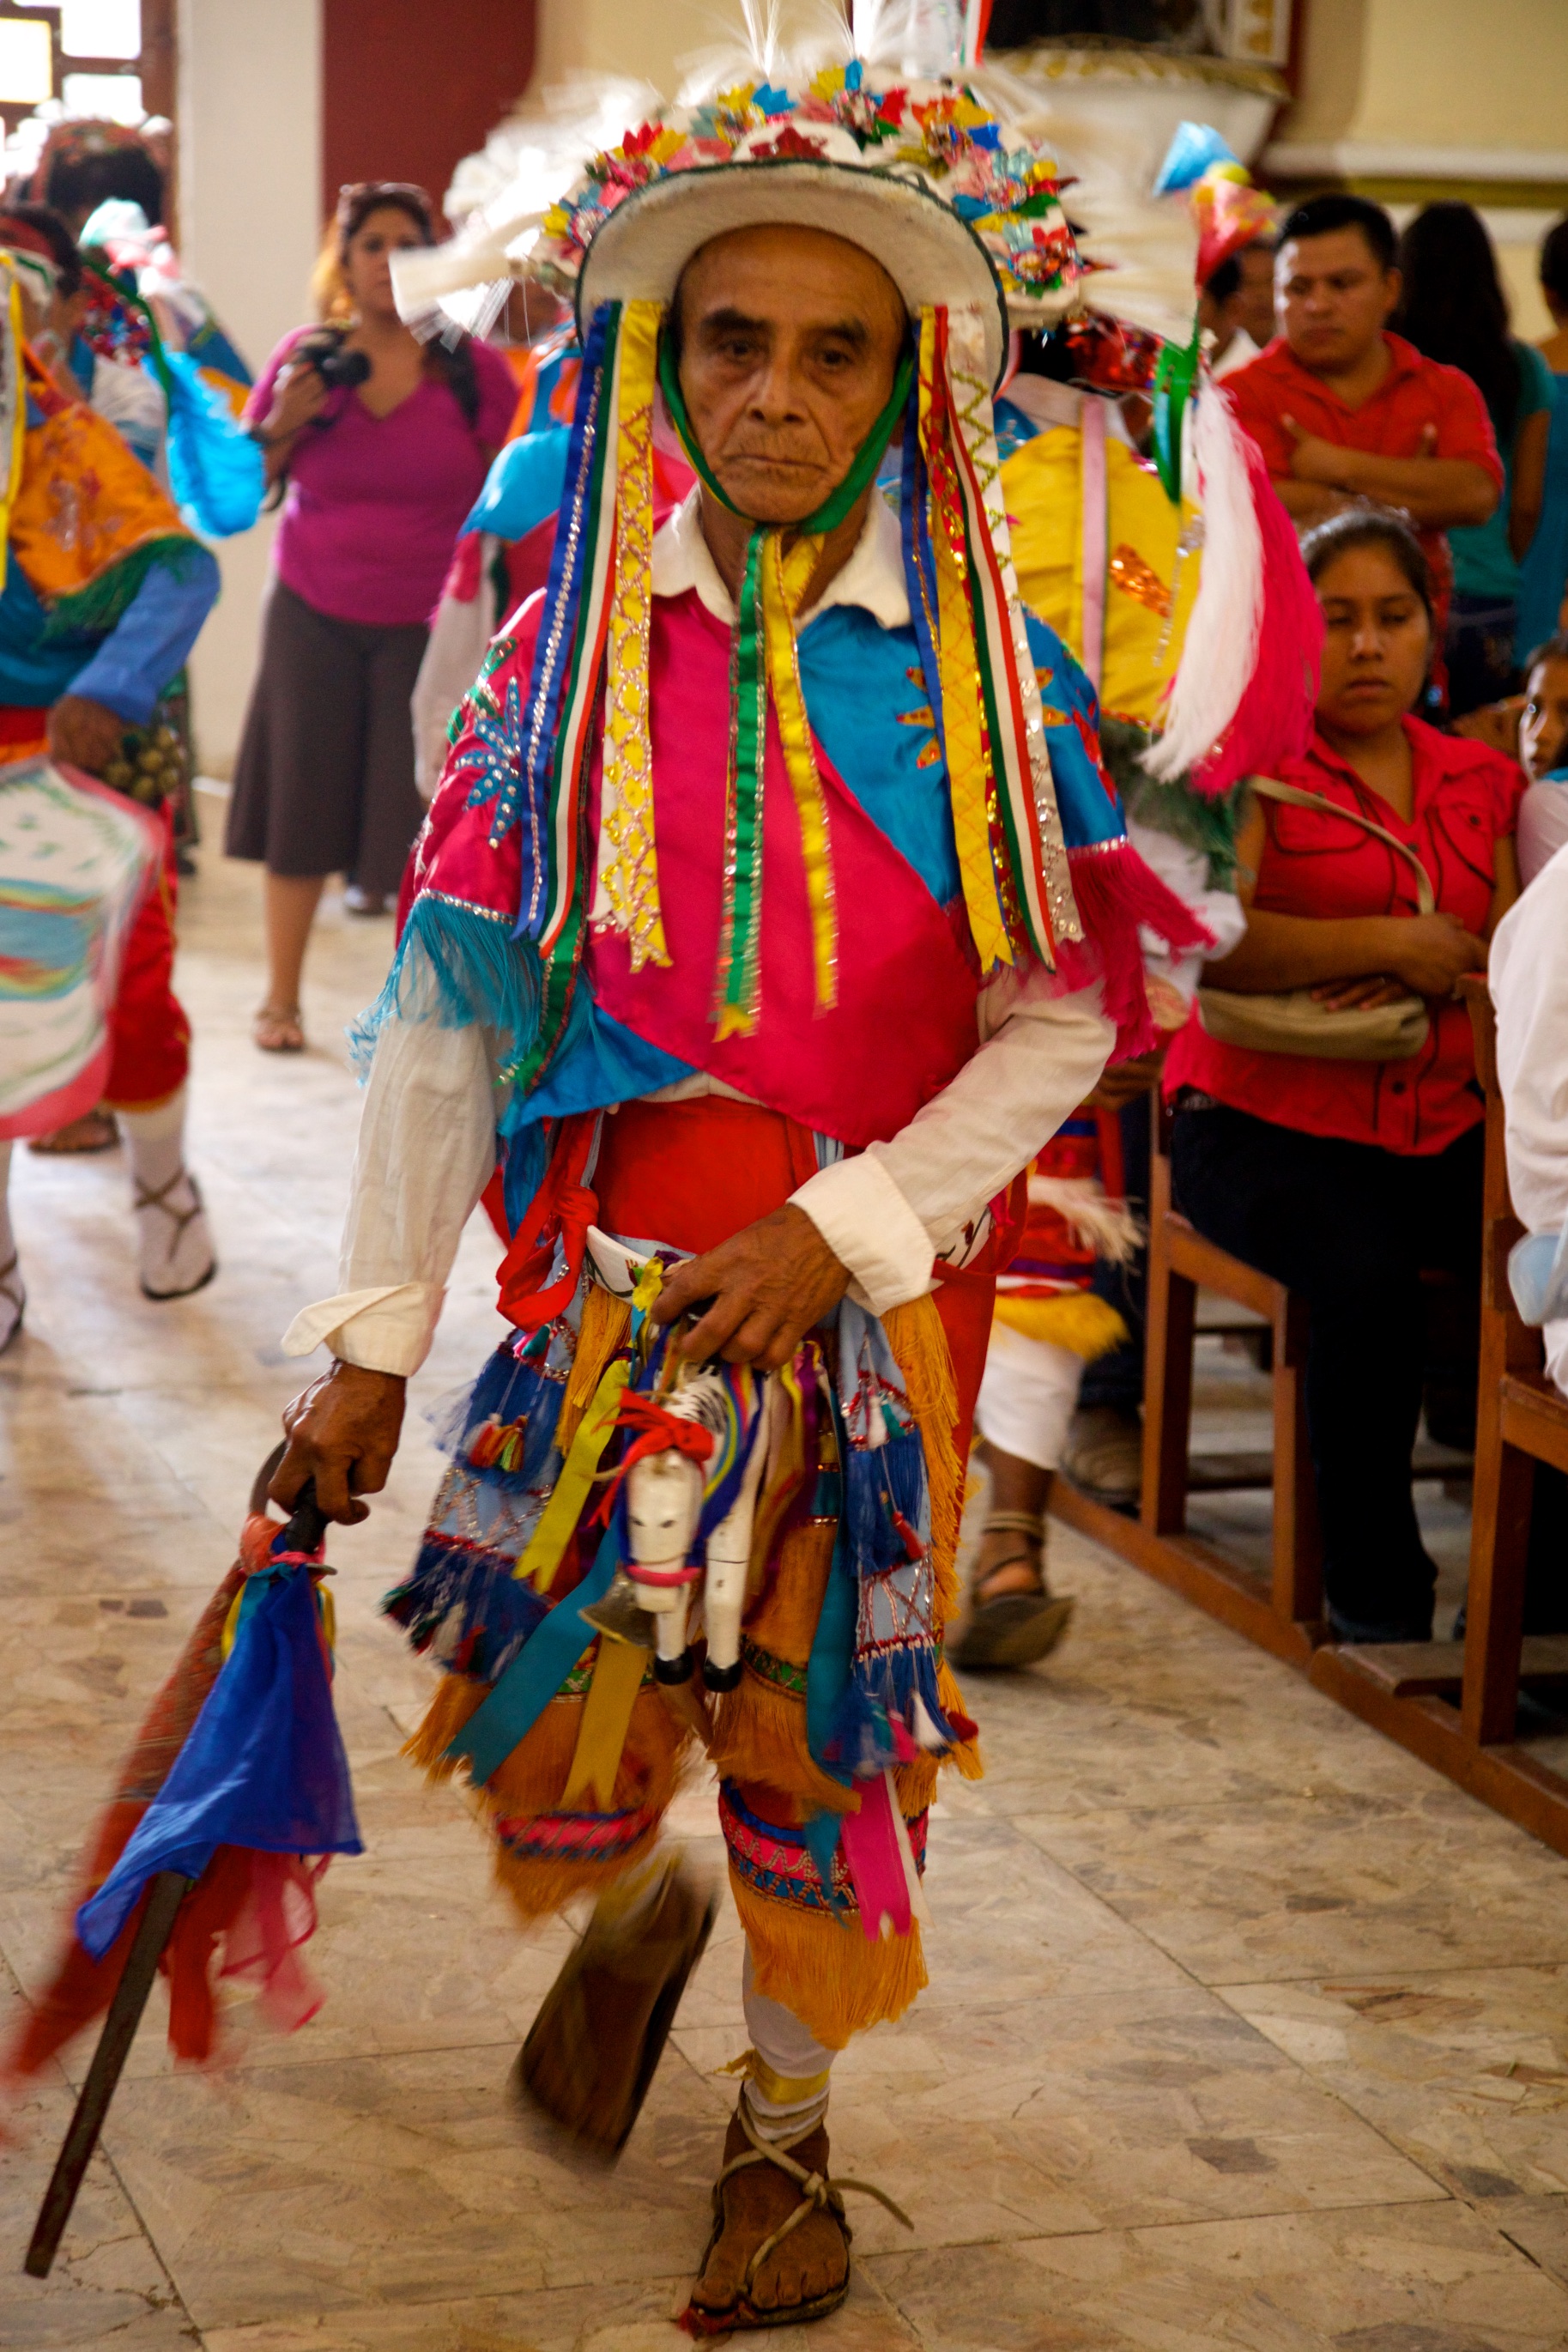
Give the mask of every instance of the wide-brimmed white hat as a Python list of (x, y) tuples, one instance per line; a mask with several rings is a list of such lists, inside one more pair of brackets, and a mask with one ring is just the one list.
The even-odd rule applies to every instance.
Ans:
[(993, 381), (1002, 373), (1009, 324), (1045, 325), (1073, 305), (1082, 271), (1074, 240), (1061, 205), (1055, 162), (985, 103), (961, 79), (896, 79), (853, 59), (785, 88), (758, 74), (697, 104), (666, 108), (589, 160), (557, 199), (532, 211), (502, 194), (486, 207), (489, 222), (439, 253), (395, 257), (394, 278), (403, 307), (502, 272), (534, 278), (575, 299), (580, 326), (604, 300), (670, 300), (686, 261), (712, 237), (740, 227), (795, 225), (829, 231), (863, 248), (889, 272), (913, 316), (937, 305), (977, 310), (986, 320), (987, 358)]

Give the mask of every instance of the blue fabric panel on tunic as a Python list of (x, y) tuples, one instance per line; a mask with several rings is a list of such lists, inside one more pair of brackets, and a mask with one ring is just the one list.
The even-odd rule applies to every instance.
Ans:
[(586, 985), (579, 984), (569, 1036), (520, 1109), (524, 1121), (563, 1117), (578, 1111), (635, 1099), (692, 1074), (693, 1066), (643, 1040), (596, 1005)]
[(1026, 615), (1030, 647), (1040, 684), (1046, 737), (1065, 842), (1070, 850), (1123, 838), (1126, 828), (1115, 788), (1098, 757), (1099, 698), (1083, 670), (1053, 630), (1031, 614)]
[(946, 778), (912, 625), (885, 630), (867, 610), (838, 604), (805, 625), (799, 640), (801, 683), (811, 727), (841, 780), (871, 819), (917, 871), (939, 905), (947, 906), (962, 887)]

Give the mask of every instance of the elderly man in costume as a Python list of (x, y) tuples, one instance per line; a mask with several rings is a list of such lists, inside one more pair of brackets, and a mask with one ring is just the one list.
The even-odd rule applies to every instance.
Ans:
[[(336, 1362), (294, 1405), (274, 1494), (353, 1521), (383, 1481), (465, 1218), (497, 1180), (512, 1234), (500, 1307), (516, 1328), (451, 1420), (451, 1465), (414, 1570), (387, 1605), (444, 1675), (412, 1750), (437, 1775), (465, 1771), (507, 1889), (528, 1917), (622, 1882), (649, 1855), (695, 1726), (710, 1745), (746, 1952), (747, 2057), (688, 2324), (704, 2332), (820, 2317), (847, 2293), (848, 2238), (824, 2125), (832, 2058), (854, 2032), (901, 2013), (925, 1982), (917, 1920), (928, 1809), (942, 1762), (977, 1773), (974, 1731), (943, 1655), (969, 1430), (1013, 1181), (1113, 1055), (1149, 1043), (1137, 925), (1189, 945), (1196, 927), (1132, 851), (1095, 742), (1093, 696), (1059, 640), (1019, 605), (990, 415), (1011, 301), (1038, 319), (1071, 299), (1075, 260), (1051, 165), (952, 81), (878, 89), (855, 63), (790, 92), (760, 79), (631, 133), (549, 213), (528, 266), (575, 288), (584, 355), (549, 584), (498, 637), (466, 702), (416, 856), (417, 890), (390, 983), (366, 1031), (372, 1060), (339, 1294), (297, 1318), (291, 1349), (328, 1342)], [(700, 1929), (597, 2028), (655, 2053)], [(668, 418), (699, 478), (690, 499), (653, 533), (653, 433)], [(682, 1940), (669, 1881), (643, 1898), (648, 1950)], [(566, 2064), (535, 2032), (523, 2068), (537, 2089)], [(902, 435), (900, 514), (874, 486)]]
[[(102, 1099), (121, 1113), (130, 1142), (141, 1287), (150, 1298), (181, 1297), (210, 1279), (215, 1263), (199, 1193), (183, 1158), (189, 1027), (172, 989), (175, 877), (167, 799), (168, 761), (153, 723), (161, 695), (181, 669), (219, 590), (218, 567), (118, 434), (41, 362), (27, 338), (47, 328), (58, 305), (57, 270), (49, 240), (26, 221), (0, 214), (0, 322), (5, 385), (17, 388), (0, 457), (6, 541), (0, 629), (0, 904), (12, 911), (0, 981), (0, 1348), (20, 1327), (26, 1297), (5, 1200), (13, 1138), (52, 1130)], [(115, 952), (104, 956), (97, 900), (59, 891), (58, 866), (37, 865), (42, 839), (75, 837), (86, 818), (66, 774), (40, 764), (44, 755), (100, 778), (143, 809), (149, 869), (128, 928), (108, 918)], [(69, 1005), (95, 989), (104, 997), (94, 1023), (73, 1026)]]

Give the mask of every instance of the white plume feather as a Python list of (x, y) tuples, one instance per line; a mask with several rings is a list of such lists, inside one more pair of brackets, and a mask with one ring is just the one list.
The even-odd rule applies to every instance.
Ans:
[(1252, 498), (1241, 431), (1228, 401), (1210, 383), (1203, 385), (1194, 407), (1192, 449), (1204, 510), (1204, 557), (1200, 581), (1160, 739), (1145, 756), (1144, 765), (1157, 781), (1170, 782), (1195, 766), (1218, 743), (1230, 725), (1256, 666), (1264, 597), (1262, 536)]

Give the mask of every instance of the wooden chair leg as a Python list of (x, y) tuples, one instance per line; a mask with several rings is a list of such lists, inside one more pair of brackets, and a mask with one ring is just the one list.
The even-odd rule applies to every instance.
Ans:
[(1141, 1521), (1145, 1528), (1155, 1534), (1178, 1533), (1185, 1528), (1191, 1411), (1197, 1284), (1172, 1269), (1157, 1229), (1150, 1248), (1145, 1313), (1145, 1385)]
[(1322, 1612), (1322, 1549), (1314, 1475), (1308, 1435), (1305, 1402), (1305, 1370), (1310, 1314), (1304, 1299), (1286, 1293), (1275, 1318), (1272, 1381), (1274, 1472), (1272, 1511), (1272, 1604), (1277, 1614), (1289, 1623), (1317, 1623)]
[[(1524, 1591), (1534, 1478), (1532, 1458), (1495, 1437), (1487, 1444), (1478, 1430), (1461, 1718), (1464, 1738), (1479, 1746), (1510, 1742), (1514, 1738), (1521, 1650)], [(1483, 1423), (1497, 1416), (1496, 1399), (1483, 1400)]]

